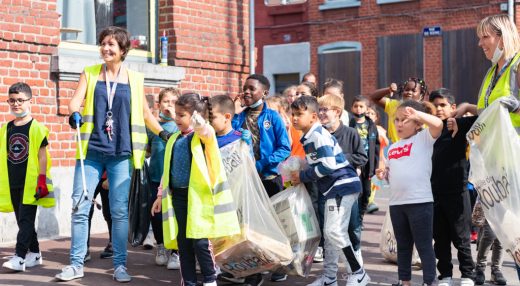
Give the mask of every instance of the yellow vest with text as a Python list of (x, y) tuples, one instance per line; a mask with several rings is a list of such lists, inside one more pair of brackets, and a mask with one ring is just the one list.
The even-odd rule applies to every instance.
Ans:
[[(143, 109), (144, 87), (144, 74), (127, 69), (131, 93), (131, 114), (130, 114), (132, 153), (133, 164), (135, 169), (141, 169), (145, 158), (145, 150), (147, 142), (147, 135), (145, 126)], [(82, 114), (82, 119), (84, 123), (80, 129), (82, 149), (83, 150), (82, 159), (87, 155), (88, 144), (94, 125), (94, 93), (98, 78), (102, 69), (102, 64), (97, 65), (89, 66), (84, 70), (87, 81), (87, 88), (84, 108)], [(80, 159), (79, 149), (77, 147), (76, 158)]]
[[(47, 180), (46, 182), (49, 193), (46, 197), (36, 200), (35, 197), (38, 177), (40, 173), (40, 168), (38, 156), (42, 141), (48, 137), (49, 131), (44, 125), (33, 119), (29, 131), (29, 151), (28, 156), (25, 182), (24, 187), (23, 204), (28, 205), (39, 205), (47, 208), (55, 206), (55, 200), (50, 170), (52, 164), (49, 151), (46, 151), (47, 162), (46, 171)], [(5, 124), (0, 130), (0, 212), (14, 212), (11, 200), (7, 158), (7, 124)]]
[[(232, 235), (240, 233), (240, 229), (236, 209), (226, 176), (215, 135), (204, 142), (204, 149), (198, 135), (194, 134), (190, 143), (192, 155), (188, 192), (188, 212), (186, 231), (186, 237), (195, 239), (204, 238), (212, 238)], [(176, 237), (178, 232), (178, 228), (172, 203), (172, 194), (170, 188), (170, 171), (173, 146), (181, 132), (177, 132), (168, 140), (165, 151), (162, 200), (163, 238), (165, 247), (169, 249), (177, 249)]]
[[(498, 80), (489, 97), (488, 104), (492, 103), (500, 97), (509, 96), (519, 97), (519, 86), (517, 79), (518, 66), (520, 62), (520, 53), (517, 53), (514, 57), (510, 65), (506, 69), (502, 75)], [(485, 103), (486, 94), (487, 90), (490, 85), (497, 66), (495, 65), (489, 69), (484, 79), (482, 86), (481, 86), (477, 108), (479, 112), (486, 108)], [(511, 120), (514, 127), (518, 134), (520, 134), (520, 115), (515, 113), (510, 113)]]

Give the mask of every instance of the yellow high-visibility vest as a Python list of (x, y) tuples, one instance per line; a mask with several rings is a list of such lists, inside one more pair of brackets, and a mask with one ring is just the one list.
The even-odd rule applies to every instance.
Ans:
[[(204, 142), (204, 150), (199, 135), (194, 134), (190, 143), (192, 155), (188, 192), (188, 213), (186, 231), (186, 238), (212, 238), (232, 235), (240, 233), (240, 229), (236, 209), (228, 182), (215, 135)], [(163, 174), (162, 211), (164, 244), (166, 248), (177, 249), (176, 237), (178, 232), (178, 228), (172, 203), (172, 194), (169, 188), (171, 157), (174, 144), (181, 132), (177, 132), (168, 140), (165, 151), (164, 170)]]
[[(519, 85), (517, 82), (517, 78), (518, 66), (520, 62), (520, 53), (517, 53), (512, 60), (510, 64), (503, 73), (492, 90), (487, 103), (490, 104), (499, 98), (505, 96), (513, 96), (518, 97)], [(495, 65), (489, 69), (485, 77), (480, 90), (480, 94), (477, 106), (479, 112), (485, 108), (486, 100), (485, 101), (487, 89), (490, 85), (497, 66)], [(510, 113), (511, 120), (514, 127), (518, 134), (520, 134), (520, 115), (515, 113)]]
[[(50, 170), (52, 164), (48, 147), (46, 153), (47, 160), (46, 173), (47, 180), (46, 182), (49, 193), (46, 197), (36, 200), (35, 197), (38, 177), (40, 173), (40, 168), (38, 154), (44, 138), (48, 138), (49, 130), (43, 125), (33, 118), (29, 131), (29, 149), (25, 182), (24, 187), (23, 204), (30, 205), (39, 205), (47, 208), (55, 206), (55, 200)], [(0, 212), (14, 212), (11, 200), (7, 159), (7, 123), (0, 130), (0, 175), (0, 203)]]
[[(144, 74), (127, 69), (131, 93), (131, 109), (130, 120), (131, 128), (132, 154), (134, 168), (139, 170), (143, 166), (147, 141), (147, 134), (144, 120), (143, 103), (144, 81)], [(102, 64), (97, 65), (91, 66), (84, 69), (87, 81), (87, 88), (84, 108), (82, 114), (82, 119), (84, 123), (80, 129), (82, 149), (83, 151), (82, 158), (86, 157), (89, 139), (94, 127), (94, 93), (98, 78), (102, 68)], [(77, 147), (76, 158), (79, 159), (79, 149)]]

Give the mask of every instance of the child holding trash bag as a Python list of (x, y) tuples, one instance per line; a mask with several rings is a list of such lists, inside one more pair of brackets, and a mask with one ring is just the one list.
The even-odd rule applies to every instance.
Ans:
[[(325, 258), (332, 252), (342, 250), (353, 273), (347, 279), (347, 286), (362, 285), (367, 285), (370, 280), (368, 275), (357, 259), (349, 238), (348, 229), (352, 205), (358, 198), (361, 188), (360, 181), (355, 169), (346, 159), (341, 148), (334, 137), (320, 124), (318, 117), (319, 106), (316, 98), (309, 96), (302, 96), (294, 101), (291, 105), (293, 113), (293, 125), (304, 133), (301, 140), (306, 154), (306, 160), (309, 165), (306, 169), (291, 173), (291, 182), (297, 184), (312, 181), (317, 181), (318, 186), (326, 200), (324, 218)], [(325, 260), (324, 265), (324, 273), (320, 278), (319, 285), (337, 285), (337, 275), (338, 265)]]
[(212, 110), (206, 99), (195, 93), (188, 93), (179, 97), (175, 105), (175, 121), (179, 130), (168, 141), (165, 149), (162, 196), (158, 197), (154, 203), (152, 210), (158, 212), (162, 209), (163, 216), (168, 218), (163, 224), (163, 236), (165, 247), (172, 248), (178, 246), (181, 264), (181, 284), (188, 286), (197, 286), (195, 258), (198, 260), (203, 277), (203, 286), (216, 286), (216, 267), (213, 257), (212, 248), (208, 238), (220, 237), (241, 233), (232, 196), (230, 192), (213, 128), (200, 116), (208, 111), (211, 118)]
[(51, 159), (47, 148), (49, 131), (46, 127), (30, 116), (32, 93), (31, 88), (27, 84), (19, 82), (9, 86), (7, 102), (15, 119), (3, 125), (0, 131), (0, 186), (0, 212), (15, 212), (16, 221), (19, 228), (14, 256), (7, 261), (3, 263), (3, 267), (14, 271), (24, 271), (30, 267), (41, 265), (43, 261), (35, 229), (35, 221), (38, 206), (51, 207), (55, 206), (55, 201), (52, 183), (50, 176)]
[[(432, 169), (432, 156), (434, 143), (441, 133), (443, 125), (441, 119), (426, 113), (422, 104), (411, 99), (402, 103), (397, 109), (395, 120), (395, 127), (400, 140), (390, 146), (388, 156), (388, 169), (384, 170), (379, 169), (377, 173), (380, 179), (386, 177), (389, 181), (391, 193), (389, 204), (391, 219), (397, 243), (397, 255), (399, 283), (393, 285), (411, 286), (411, 265), (413, 248), (415, 244), (422, 262), (423, 272), (423, 285), (433, 285), (436, 278), (435, 257), (432, 245), (433, 233), (433, 198), (430, 181)], [(422, 128), (424, 124), (429, 127), (425, 129)]]
[[(145, 147), (147, 142), (146, 127), (166, 141), (170, 133), (163, 130), (149, 109), (144, 93), (144, 75), (129, 69), (123, 64), (131, 46), (129, 33), (121, 27), (107, 27), (100, 32), (98, 40), (100, 54), (104, 63), (86, 67), (80, 76), (79, 83), (69, 104), (69, 125), (76, 130), (77, 145), (75, 173), (72, 194), (73, 209), (71, 223), (70, 265), (63, 268), (61, 273), (55, 276), (58, 280), (67, 281), (84, 277), (83, 267), (87, 246), (88, 215), (94, 191), (104, 170), (106, 169), (110, 188), (109, 196), (112, 225), (113, 260), (114, 270), (113, 279), (119, 282), (129, 282), (132, 278), (127, 272), (127, 244), (129, 224), (128, 204), (132, 170), (142, 170), (145, 157)], [(84, 101), (83, 109), (80, 114), (80, 109)]]
[[(163, 172), (164, 162), (164, 156), (166, 143), (159, 136), (153, 134), (148, 134), (149, 140), (148, 146), (151, 154), (149, 167), (150, 185), (150, 190), (151, 194), (150, 201), (150, 209), (157, 196), (158, 190)], [(180, 91), (175, 88), (166, 88), (161, 90), (158, 97), (159, 105), (159, 123), (163, 129), (171, 133), (178, 131), (177, 126), (174, 121), (175, 103), (178, 99), (180, 95)], [(162, 213), (152, 214), (151, 224), (154, 236), (157, 243), (155, 262), (158, 265), (166, 265), (168, 269), (176, 270), (180, 269), (178, 253), (174, 250), (168, 255), (163, 242)]]

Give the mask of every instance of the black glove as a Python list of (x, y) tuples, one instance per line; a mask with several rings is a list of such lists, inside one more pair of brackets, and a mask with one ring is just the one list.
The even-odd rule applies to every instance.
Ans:
[(165, 130), (162, 130), (159, 134), (158, 136), (166, 142), (167, 142), (170, 137), (171, 137), (172, 133), (169, 132)]
[(78, 112), (73, 112), (69, 117), (69, 125), (70, 125), (72, 129), (77, 129), (77, 119), (79, 119), (80, 128), (82, 126), (84, 122), (82, 121), (82, 117), (80, 113)]
[(520, 107), (520, 101), (512, 96), (509, 96), (505, 97), (501, 97), (499, 100), (502, 105), (507, 108), (510, 113), (517, 112)]

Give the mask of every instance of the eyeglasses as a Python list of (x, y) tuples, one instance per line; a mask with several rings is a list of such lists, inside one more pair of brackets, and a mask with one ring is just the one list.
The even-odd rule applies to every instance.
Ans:
[(333, 110), (333, 108), (330, 109), (325, 107), (321, 107), (323, 108), (319, 108), (319, 113), (325, 113), (329, 111), (329, 110)]
[(7, 101), (9, 105), (15, 105), (15, 103), (17, 103), (21, 105), (22, 104), (25, 102), (31, 100), (29, 99), (25, 99), (19, 98), (15, 99), (13, 98), (9, 98)]

